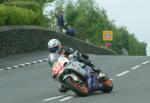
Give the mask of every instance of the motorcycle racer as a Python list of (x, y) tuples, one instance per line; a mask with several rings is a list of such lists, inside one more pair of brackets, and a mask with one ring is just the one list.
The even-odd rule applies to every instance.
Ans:
[[(76, 52), (77, 55), (78, 53), (77, 57), (78, 55), (78, 61), (81, 62), (82, 62), (87, 65), (91, 67), (95, 73), (99, 74), (99, 78), (104, 78), (104, 80), (106, 76), (105, 74), (101, 72), (101, 70), (94, 65), (89, 58), (89, 56), (85, 54), (80, 53), (75, 50), (71, 48), (66, 46), (62, 46), (59, 40), (57, 39), (51, 39), (50, 41), (49, 39), (48, 45), (48, 49), (50, 53), (49, 56), (48, 55), (49, 64), (52, 66), (53, 63), (58, 60), (59, 55), (63, 54), (68, 57), (69, 57)], [(61, 87), (59, 89), (60, 92), (67, 92), (68, 90), (68, 89), (65, 85), (61, 84)], [(50, 54), (51, 54), (55, 55), (53, 57), (53, 61), (52, 58), (50, 56)]]

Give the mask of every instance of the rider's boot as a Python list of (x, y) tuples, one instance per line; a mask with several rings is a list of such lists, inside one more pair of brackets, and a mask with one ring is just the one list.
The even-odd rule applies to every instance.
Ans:
[(70, 89), (63, 84), (61, 84), (59, 90), (58, 88), (59, 92), (64, 93), (68, 91)]

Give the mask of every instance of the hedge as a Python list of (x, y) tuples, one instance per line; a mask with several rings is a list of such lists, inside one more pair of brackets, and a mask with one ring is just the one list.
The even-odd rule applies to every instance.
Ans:
[(105, 55), (111, 55), (116, 54), (111, 50), (103, 48), (100, 48), (96, 46), (89, 44), (86, 43), (78, 39), (67, 36), (62, 34), (58, 34), (57, 32), (52, 31), (48, 29), (35, 26), (3, 26), (5, 27), (0, 27), (0, 58), (15, 54), (22, 53), (30, 52), (38, 50), (47, 50), (47, 43), (51, 38), (55, 38), (59, 39), (62, 43), (63, 44), (78, 50), (83, 53)]
[(0, 5), (0, 25), (17, 25), (15, 24), (20, 25), (24, 24), (27, 25), (25, 24), (32, 25), (41, 25), (42, 23), (43, 16), (39, 13), (37, 13), (31, 10), (23, 8), (11, 6)]
[(0, 25), (5, 25), (6, 23), (7, 18), (6, 13), (7, 9), (3, 6), (0, 5)]
[(42, 13), (42, 8), (39, 3), (33, 2), (26, 1), (28, 2), (20, 1), (14, 2), (16, 1), (12, 2), (4, 2), (5, 5), (10, 6), (14, 6), (24, 8), (26, 8), (33, 11)]

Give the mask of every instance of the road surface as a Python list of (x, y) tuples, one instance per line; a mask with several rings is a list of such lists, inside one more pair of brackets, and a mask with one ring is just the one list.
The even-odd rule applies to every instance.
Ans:
[[(7, 70), (0, 69), (0, 103), (63, 103), (118, 103), (148, 103), (150, 100), (150, 84), (149, 80), (150, 76), (150, 57), (142, 56), (108, 56), (90, 55), (91, 58), (97, 66), (100, 66), (104, 72), (105, 72), (112, 77), (114, 85), (114, 89), (113, 89), (112, 93), (110, 93), (104, 94), (99, 92), (86, 97), (79, 97), (74, 94), (70, 91), (64, 94), (58, 92), (57, 88), (58, 88), (59, 84), (55, 81), (51, 79), (50, 73), (49, 66), (47, 62), (43, 62), (23, 67), (19, 67), (15, 69), (11, 69)], [(9, 57), (5, 59), (1, 59), (0, 62), (0, 68), (4, 68), (19, 64), (33, 61), (46, 58), (48, 53), (46, 52), (38, 52), (40, 53), (25, 54)]]

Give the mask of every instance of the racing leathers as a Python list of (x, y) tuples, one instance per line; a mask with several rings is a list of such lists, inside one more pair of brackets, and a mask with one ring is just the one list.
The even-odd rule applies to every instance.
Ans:
[(101, 70), (94, 66), (94, 65), (91, 61), (90, 59), (89, 61), (89, 56), (86, 54), (80, 53), (77, 51), (76, 51), (73, 49), (66, 46), (63, 46), (63, 47), (59, 49), (58, 53), (60, 54), (64, 54), (64, 55), (68, 56), (75, 53), (76, 52), (77, 53), (76, 57), (77, 55), (77, 60), (80, 62), (82, 62), (87, 65), (91, 67), (95, 72), (101, 72), (99, 71)]

